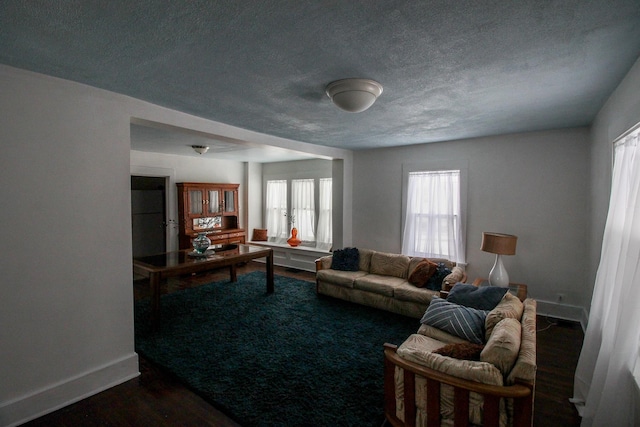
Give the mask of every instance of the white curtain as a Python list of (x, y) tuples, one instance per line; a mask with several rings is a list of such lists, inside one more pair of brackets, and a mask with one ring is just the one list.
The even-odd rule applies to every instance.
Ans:
[(315, 213), (314, 190), (314, 179), (298, 179), (292, 181), (292, 213), (295, 218), (295, 226), (298, 231), (298, 238), (303, 241), (315, 241)]
[(460, 171), (456, 170), (442, 171), (410, 172), (408, 176), (407, 202), (402, 245), (402, 253), (407, 255), (414, 256), (446, 258), (461, 264), (465, 262), (465, 255), (461, 226), (460, 195)]
[(582, 426), (640, 426), (640, 408), (638, 404), (638, 386), (632, 372), (638, 369), (640, 334), (640, 274), (639, 270), (640, 248), (640, 152), (638, 144), (640, 130), (636, 130), (616, 143), (614, 150), (614, 160), (609, 210), (604, 232), (600, 263), (597, 271), (587, 329), (574, 380), (574, 402), (582, 416)]
[(322, 178), (319, 182), (319, 216), (317, 229), (316, 248), (324, 250), (330, 250), (332, 246), (332, 178)]
[(267, 231), (268, 241), (281, 242), (286, 241), (289, 235), (289, 230), (287, 224), (287, 218), (285, 214), (287, 213), (287, 180), (268, 180), (266, 188), (266, 198), (265, 202), (266, 208), (266, 216), (265, 220)]

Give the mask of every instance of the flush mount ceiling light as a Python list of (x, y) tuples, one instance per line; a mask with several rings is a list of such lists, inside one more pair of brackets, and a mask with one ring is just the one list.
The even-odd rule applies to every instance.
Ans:
[(207, 152), (209, 149), (209, 147), (208, 146), (196, 145), (192, 145), (193, 150), (199, 154), (203, 154)]
[(383, 90), (382, 85), (376, 81), (368, 79), (352, 78), (348, 79), (344, 79), (332, 82), (326, 88), (326, 93), (335, 105), (345, 111), (355, 113), (364, 111), (371, 107)]

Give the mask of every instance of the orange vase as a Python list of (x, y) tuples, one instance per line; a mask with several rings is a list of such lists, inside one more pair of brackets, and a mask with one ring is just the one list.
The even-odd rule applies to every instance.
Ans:
[(288, 244), (293, 247), (299, 246), (301, 242), (302, 241), (297, 238), (297, 228), (293, 227), (291, 231), (291, 236), (287, 241)]

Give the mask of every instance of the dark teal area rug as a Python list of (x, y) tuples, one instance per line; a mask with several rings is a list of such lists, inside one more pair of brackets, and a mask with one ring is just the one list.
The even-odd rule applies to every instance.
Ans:
[(275, 277), (275, 293), (267, 295), (265, 272), (253, 272), (239, 277), (237, 282), (222, 281), (176, 292), (162, 296), (162, 324), (155, 333), (149, 328), (149, 300), (139, 301), (135, 307), (135, 333), (136, 351), (181, 379), (189, 387), (243, 426), (380, 426), (383, 421), (383, 343), (400, 344), (419, 327), (419, 320), (315, 294), (315, 283), (279, 276)]

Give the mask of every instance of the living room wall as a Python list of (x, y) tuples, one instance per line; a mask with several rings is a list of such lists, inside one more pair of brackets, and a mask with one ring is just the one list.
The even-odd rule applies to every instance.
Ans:
[[(519, 236), (516, 256), (503, 257), (511, 281), (529, 285), (529, 295), (539, 300), (539, 312), (580, 320), (582, 313), (588, 254), (589, 141), (588, 128), (516, 134), (376, 150), (356, 151), (354, 157), (354, 245), (383, 251), (400, 252), (402, 232), (403, 167), (407, 165), (464, 165), (468, 172), (466, 226), (466, 249), (467, 273), (470, 280), (487, 276), (495, 259), (494, 255), (480, 251), (482, 231), (495, 231)], [(558, 293), (563, 295), (562, 301), (558, 301)]]
[[(4, 206), (0, 213), (0, 236), (2, 243), (0, 264), (4, 282), (0, 289), (0, 339), (2, 347), (0, 354), (0, 425), (16, 425), (118, 384), (138, 375), (137, 355), (134, 351), (133, 315), (130, 176), (131, 172), (130, 125), (132, 121), (147, 121), (281, 147), (331, 158), (346, 159), (350, 166), (351, 153), (345, 150), (311, 145), (252, 132), (171, 110), (129, 97), (52, 77), (0, 65), (0, 128), (2, 133), (0, 178), (3, 184), (0, 194)], [(350, 175), (345, 174), (346, 187), (351, 187)], [(344, 225), (351, 234), (350, 221)]]

